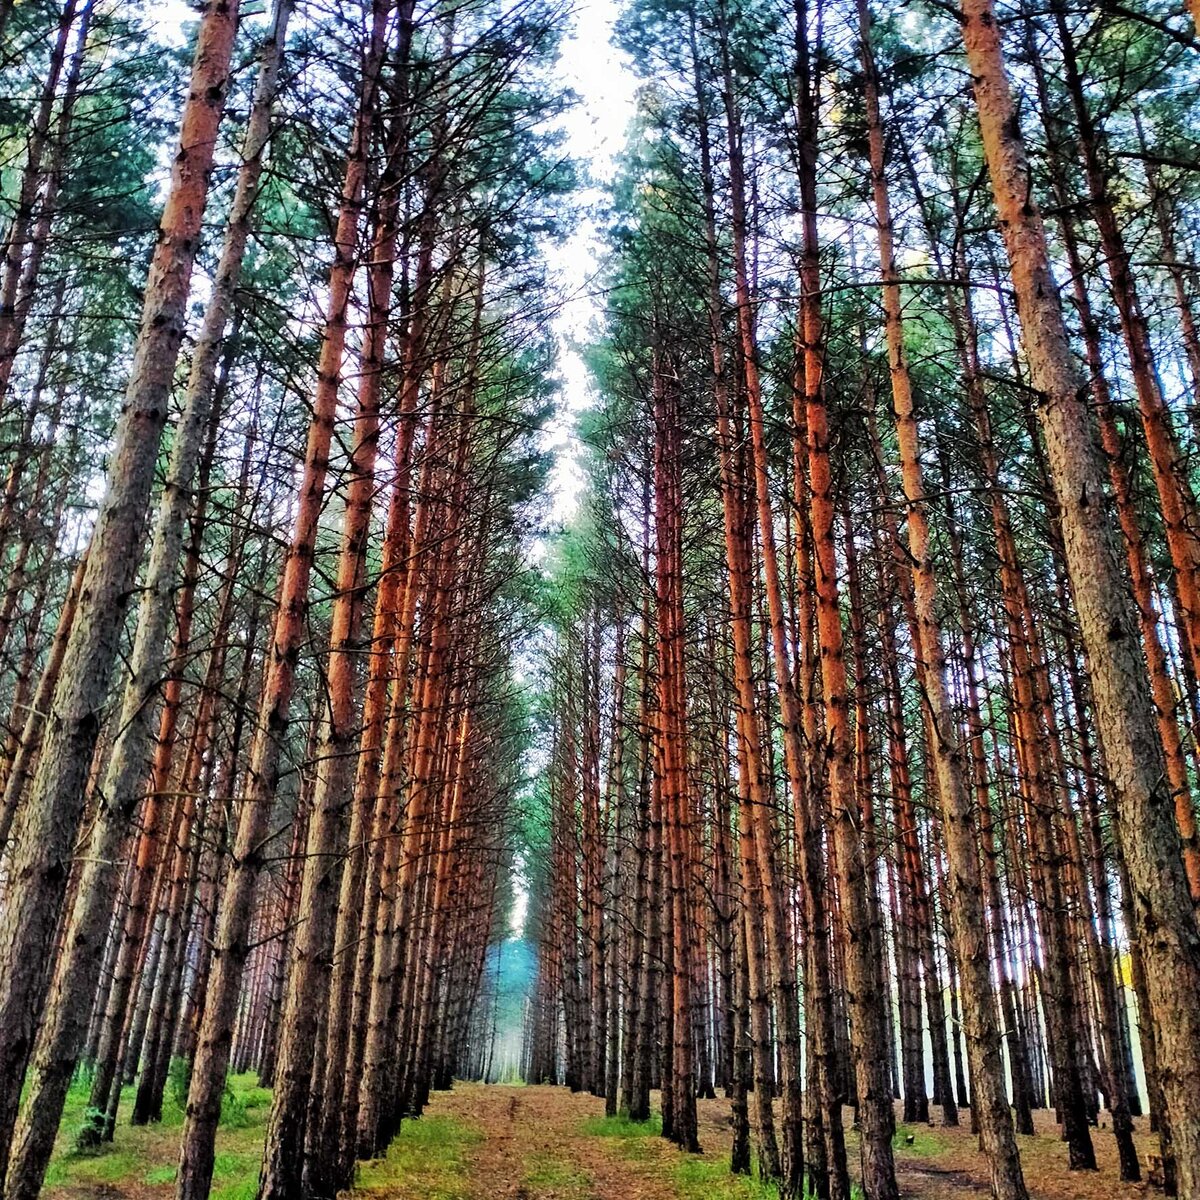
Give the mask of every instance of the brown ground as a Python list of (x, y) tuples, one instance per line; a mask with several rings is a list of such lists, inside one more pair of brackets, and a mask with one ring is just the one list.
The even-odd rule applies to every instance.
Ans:
[[(776, 1200), (774, 1190), (728, 1173), (729, 1107), (725, 1100), (701, 1101), (699, 1116), (703, 1156), (684, 1155), (648, 1128), (603, 1119), (603, 1101), (560, 1088), (459, 1084), (449, 1093), (437, 1093), (421, 1121), (406, 1121), (384, 1160), (363, 1165), (352, 1200)], [(98, 1156), (79, 1157), (71, 1153), (71, 1121), (67, 1121), (43, 1196), (48, 1200), (171, 1200), (182, 1114), (173, 1111), (166, 1124), (138, 1130), (119, 1124), (115, 1144)], [(936, 1123), (930, 1126), (900, 1126), (896, 1140), (899, 1177), (905, 1200), (986, 1200), (990, 1195), (987, 1168), (967, 1125), (949, 1130)], [(1050, 1113), (1037, 1114), (1038, 1134), (1019, 1140), (1032, 1200), (1153, 1200), (1162, 1194), (1146, 1185), (1120, 1184), (1111, 1130), (1092, 1130), (1100, 1171), (1071, 1174)], [(247, 1077), (234, 1082), (246, 1099), (244, 1123), (220, 1130), (213, 1200), (254, 1200), (268, 1096)], [(1144, 1170), (1156, 1146), (1142, 1119), (1137, 1123)], [(857, 1154), (855, 1134), (849, 1133), (852, 1170)]]
[[(728, 1103), (722, 1100), (700, 1102), (700, 1132), (705, 1154), (698, 1160), (682, 1154), (659, 1137), (601, 1136), (602, 1101), (556, 1088), (458, 1084), (453, 1092), (436, 1096), (427, 1115), (475, 1130), (481, 1136), (464, 1150), (462, 1190), (454, 1192), (468, 1200), (729, 1200), (767, 1195), (763, 1189), (731, 1179), (724, 1169), (730, 1142)], [(902, 1193), (914, 1200), (970, 1200), (991, 1195), (986, 1164), (968, 1127), (946, 1129), (936, 1125), (900, 1128), (897, 1156)], [(1115, 1149), (1110, 1129), (1092, 1130), (1101, 1169), (1094, 1173), (1071, 1173), (1066, 1166), (1066, 1153), (1049, 1114), (1039, 1114), (1037, 1135), (1019, 1139), (1032, 1200), (1128, 1200), (1159, 1194), (1143, 1185), (1123, 1185), (1117, 1180)], [(409, 1191), (402, 1183), (372, 1193), (407, 1200), (433, 1195), (429, 1190)], [(1141, 1131), (1143, 1159), (1153, 1150), (1153, 1139)]]

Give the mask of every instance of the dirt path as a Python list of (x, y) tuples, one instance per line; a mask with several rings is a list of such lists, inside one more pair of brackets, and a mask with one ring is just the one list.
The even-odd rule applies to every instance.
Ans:
[[(436, 1095), (422, 1122), (408, 1123), (409, 1137), (425, 1122), (424, 1155), (441, 1153), (444, 1159), (435, 1175), (412, 1171), (423, 1160), (418, 1152), (381, 1178), (365, 1175), (360, 1195), (397, 1200), (769, 1200), (774, 1191), (728, 1173), (729, 1109), (724, 1100), (700, 1103), (701, 1156), (684, 1155), (649, 1129), (603, 1118), (603, 1101), (560, 1088), (459, 1084), (451, 1092)], [(904, 1196), (913, 1200), (986, 1200), (990, 1193), (987, 1169), (968, 1128), (902, 1127), (897, 1138), (898, 1172)], [(1067, 1171), (1065, 1149), (1048, 1123), (1034, 1138), (1021, 1138), (1031, 1196), (1038, 1200), (1130, 1200), (1147, 1195), (1144, 1188), (1118, 1184), (1109, 1150), (1112, 1136), (1102, 1129), (1093, 1131), (1103, 1171), (1081, 1174)]]
[(464, 1197), (494, 1200), (605, 1200), (609, 1197), (627, 1197), (631, 1200), (675, 1200), (678, 1196), (666, 1169), (680, 1155), (658, 1137), (615, 1137), (604, 1127), (602, 1102), (558, 1088), (491, 1085), (457, 1085), (451, 1093), (439, 1095), (429, 1109), (430, 1117), (447, 1117), (467, 1125), (481, 1136), (468, 1153)]

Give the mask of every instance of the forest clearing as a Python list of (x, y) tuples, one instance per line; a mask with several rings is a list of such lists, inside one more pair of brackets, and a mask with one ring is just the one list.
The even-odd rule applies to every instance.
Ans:
[(345, 1196), (688, 1200), (1117, 1200), (1200, 1191), (1200, 0), (0, 0), (0, 1200), (332, 1200)]

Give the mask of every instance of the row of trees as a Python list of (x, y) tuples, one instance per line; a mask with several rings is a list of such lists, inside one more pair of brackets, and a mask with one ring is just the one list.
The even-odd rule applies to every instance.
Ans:
[(546, 866), (535, 893), (541, 969), (526, 1041), (526, 1072), (605, 1095), (609, 1109), (646, 1119), (651, 1087), (662, 1087), (663, 1134), (696, 1150), (696, 1098), (723, 1086), (733, 1103), (734, 1171), (757, 1167), (787, 1195), (850, 1196), (843, 1103), (853, 1103), (861, 1141), (857, 1178), (870, 1200), (896, 1197), (894, 1097), (908, 1120), (926, 1120), (930, 1098), (951, 1125), (969, 1104), (998, 1200), (1027, 1196), (1016, 1134), (1033, 1132), (1032, 1110), (1052, 1105), (1074, 1169), (1093, 1169), (1100, 1104), (1108, 1109), (1122, 1179), (1141, 1177), (1133, 1124), (1146, 1098), (1168, 1192), (1200, 1191), (1200, 859), (1195, 816), (1200, 520), (1195, 494), (1200, 348), (1195, 325), (1197, 27), (1177, 5), (1045, 4), (872, 7), (867, 0), (637, 2), (625, 11), (621, 39), (646, 78), (615, 204), (607, 328), (591, 356), (602, 401), (589, 421), (590, 488), (556, 565), (563, 595), (547, 676)]
[(522, 785), (525, 709), (508, 664), (533, 614), (523, 556), (545, 467), (538, 446), (549, 395), (550, 344), (540, 303), (539, 241), (552, 233), (551, 205), (569, 181), (548, 129), (562, 101), (547, 72), (561, 14), (553, 2), (369, 0), (348, 5), (207, 0), (180, 55), (158, 42), (147, 7), (90, 0), (0, 4), (4, 227), (0, 307), (0, 417), (5, 476), (0, 535), (6, 582), (0, 625), (0, 686), (7, 714), (0, 827), (0, 1195), (38, 1195), (72, 1082), (89, 1090), (80, 1147), (112, 1141), (124, 1084), (137, 1081), (134, 1123), (160, 1120), (169, 1079), (186, 1097), (176, 1194), (189, 1200), (208, 1196), (227, 1072), (255, 1068), (272, 1091), (260, 1195), (332, 1197), (459, 1066), (477, 1059), (478, 1003), (490, 941), (507, 923), (513, 801)]

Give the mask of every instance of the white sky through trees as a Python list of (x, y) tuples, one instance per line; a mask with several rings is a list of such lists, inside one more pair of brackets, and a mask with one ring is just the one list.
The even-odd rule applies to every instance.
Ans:
[[(575, 94), (575, 102), (560, 123), (566, 135), (564, 152), (577, 163), (581, 188), (573, 199), (566, 242), (545, 247), (553, 301), (562, 305), (552, 324), (558, 345), (559, 409), (546, 431), (545, 445), (555, 458), (550, 484), (549, 518), (554, 526), (571, 517), (584, 479), (576, 459), (575, 420), (591, 401), (591, 379), (577, 348), (592, 338), (602, 307), (596, 275), (605, 265), (601, 210), (634, 112), (634, 95), (638, 81), (625, 58), (611, 43), (612, 27), (620, 9), (615, 0), (576, 0), (568, 19), (558, 67), (559, 81)], [(190, 0), (162, 0), (152, 15), (163, 41), (182, 45), (184, 26), (197, 18)], [(262, 21), (271, 4), (244, 0), (244, 9), (257, 21)]]
[(562, 381), (561, 407), (547, 435), (557, 459), (552, 479), (553, 517), (563, 519), (573, 511), (582, 479), (575, 457), (571, 433), (576, 415), (590, 403), (591, 383), (585, 365), (573, 346), (585, 341), (602, 308), (596, 276), (603, 267), (604, 247), (598, 222), (589, 211), (606, 201), (609, 184), (634, 111), (634, 93), (638, 83), (627, 62), (613, 45), (610, 37), (619, 6), (612, 0), (582, 0), (575, 8), (570, 35), (563, 42), (560, 65), (563, 80), (578, 97), (564, 123), (567, 135), (566, 151), (579, 162), (584, 187), (576, 200), (577, 224), (563, 246), (552, 248), (548, 255), (560, 293), (567, 300), (554, 326), (559, 345), (559, 371)]

